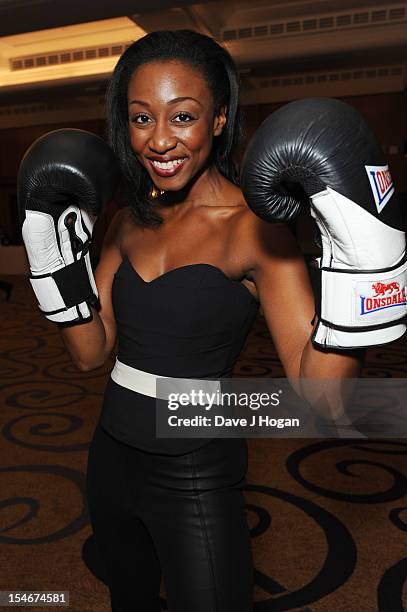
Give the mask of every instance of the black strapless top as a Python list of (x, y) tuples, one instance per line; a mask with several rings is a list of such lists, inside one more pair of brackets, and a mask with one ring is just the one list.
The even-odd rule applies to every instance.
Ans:
[[(201, 263), (187, 265), (170, 270), (149, 282), (143, 280), (125, 256), (115, 275), (112, 290), (112, 300), (118, 335), (118, 358), (122, 363), (158, 375), (185, 378), (218, 378), (229, 376), (241, 351), (259, 308), (258, 302), (246, 287), (239, 281), (231, 279), (219, 268), (211, 264)], [(106, 391), (102, 415), (102, 425), (115, 437), (134, 446), (155, 452), (179, 453), (181, 448), (189, 450), (198, 446), (198, 439), (176, 440), (155, 439), (154, 399), (120, 387), (110, 379)]]

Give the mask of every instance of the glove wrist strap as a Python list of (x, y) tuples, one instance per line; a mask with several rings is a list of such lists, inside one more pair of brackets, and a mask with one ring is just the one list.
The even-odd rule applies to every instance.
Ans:
[(390, 267), (378, 270), (354, 270), (322, 267), (321, 272), (321, 292), (319, 321), (314, 331), (312, 339), (313, 343), (321, 348), (360, 348), (384, 344), (400, 337), (406, 331), (407, 301), (406, 291), (407, 281), (407, 260), (405, 254), (400, 262)]
[(51, 320), (59, 323), (68, 322), (73, 320), (91, 317), (90, 305), (98, 306), (98, 299), (88, 253), (84, 257), (51, 273), (42, 275), (31, 275), (30, 281), (38, 301), (39, 306), (44, 315)]
[(349, 331), (363, 331), (367, 329), (385, 328), (396, 323), (407, 315), (407, 298), (406, 294), (407, 278), (407, 260), (405, 255), (401, 262), (388, 268), (379, 270), (357, 270), (330, 268), (322, 267), (321, 272), (321, 309), (320, 316), (321, 320), (326, 326)]

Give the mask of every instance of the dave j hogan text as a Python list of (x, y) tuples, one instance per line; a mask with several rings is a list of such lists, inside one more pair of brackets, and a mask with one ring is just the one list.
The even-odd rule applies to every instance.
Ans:
[(300, 420), (297, 418), (292, 419), (288, 418), (274, 418), (268, 415), (253, 414), (250, 419), (243, 417), (230, 418), (220, 415), (216, 415), (212, 417), (197, 415), (191, 418), (181, 417), (174, 415), (169, 416), (168, 423), (171, 427), (233, 427), (271, 427), (280, 429), (287, 427), (300, 427)]

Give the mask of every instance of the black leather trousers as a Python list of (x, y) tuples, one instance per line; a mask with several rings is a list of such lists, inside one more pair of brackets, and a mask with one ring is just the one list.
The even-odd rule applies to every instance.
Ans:
[(253, 568), (250, 539), (244, 506), (243, 487), (247, 468), (247, 442), (243, 439), (216, 438), (194, 451), (174, 456), (150, 453), (122, 443), (103, 430), (100, 425), (96, 428), (89, 453), (87, 479), (89, 512), (97, 544), (106, 566), (113, 612), (160, 612), (159, 594), (161, 573), (164, 581), (169, 612), (252, 612)]

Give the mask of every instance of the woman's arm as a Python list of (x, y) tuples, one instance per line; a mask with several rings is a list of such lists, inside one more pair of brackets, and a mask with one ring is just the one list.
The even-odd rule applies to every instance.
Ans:
[(74, 364), (82, 371), (92, 370), (102, 366), (114, 348), (116, 336), (116, 328), (112, 304), (111, 291), (114, 276), (122, 260), (121, 247), (121, 238), (126, 211), (121, 209), (115, 215), (106, 233), (99, 262), (94, 274), (100, 300), (101, 308), (98, 312), (92, 308), (93, 320), (87, 323), (61, 329), (62, 337)]
[[(311, 341), (311, 337), (316, 321), (312, 325), (315, 313), (315, 302), (308, 271), (300, 249), (289, 227), (284, 224), (270, 224), (249, 213), (245, 221), (246, 249), (249, 259), (247, 263), (250, 276), (255, 283), (267, 324), (288, 379), (297, 393), (312, 404), (316, 405), (322, 390), (316, 385), (301, 385), (301, 379), (339, 379), (359, 377), (364, 355), (364, 351), (352, 350), (340, 352), (326, 352), (315, 349)], [(318, 404), (317, 409), (330, 416), (341, 415), (343, 411), (337, 385), (331, 386), (327, 383), (322, 392), (331, 397), (322, 405)]]

